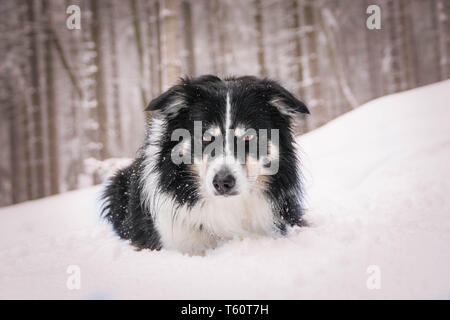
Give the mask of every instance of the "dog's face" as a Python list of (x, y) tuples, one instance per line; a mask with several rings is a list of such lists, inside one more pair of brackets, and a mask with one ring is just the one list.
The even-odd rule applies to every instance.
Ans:
[(181, 205), (192, 207), (200, 201), (219, 200), (224, 201), (236, 196), (243, 196), (253, 192), (270, 193), (276, 177), (292, 173), (294, 169), (287, 168), (294, 163), (293, 137), (291, 131), (292, 119), (296, 114), (309, 113), (305, 105), (275, 82), (251, 77), (232, 78), (223, 80), (213, 76), (204, 76), (199, 78), (184, 80), (151, 102), (147, 109), (153, 112), (153, 131), (159, 131), (156, 169), (160, 174), (160, 188), (171, 195)]

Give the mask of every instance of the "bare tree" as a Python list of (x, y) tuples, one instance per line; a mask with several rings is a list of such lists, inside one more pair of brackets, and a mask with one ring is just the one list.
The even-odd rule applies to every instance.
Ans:
[(42, 123), (43, 123), (42, 115), (41, 92), (41, 86), (39, 78), (39, 64), (41, 60), (40, 53), (38, 34), (38, 16), (36, 6), (36, 2), (29, 0), (27, 2), (28, 17), (27, 17), (31, 27), (29, 34), (30, 48), (29, 61), (30, 71), (31, 69), (30, 84), (32, 109), (34, 151), (33, 159), (31, 163), (33, 180), (30, 182), (33, 188), (32, 193), (32, 198), (39, 198), (45, 196), (44, 157), (44, 147)]
[(217, 1), (216, 4), (216, 22), (218, 26), (218, 39), (219, 57), (218, 61), (219, 63), (218, 68), (219, 66), (219, 74), (223, 76), (227, 76), (227, 58), (228, 54), (227, 41), (227, 24), (223, 21), (226, 21), (227, 17), (227, 7), (225, 1)]
[(322, 101), (321, 92), (321, 88), (319, 70), (319, 65), (318, 61), (319, 59), (317, 39), (317, 27), (316, 23), (317, 9), (313, 1), (309, 0), (305, 0), (303, 9), (305, 37), (307, 52), (307, 70), (308, 76), (306, 85), (310, 86), (309, 93), (309, 102), (311, 109), (315, 111), (315, 118), (316, 126), (320, 126), (329, 120), (327, 110)]
[(101, 39), (102, 31), (102, 21), (101, 14), (99, 10), (100, 1), (91, 0), (92, 22), (91, 26), (92, 38), (95, 48), (96, 53), (94, 58), (94, 62), (96, 67), (95, 76), (95, 88), (97, 105), (96, 107), (98, 115), (98, 133), (99, 143), (101, 144), (100, 153), (100, 159), (104, 159), (109, 158), (110, 154), (109, 149), (109, 143), (107, 126), (108, 124), (107, 110), (105, 98), (105, 88), (103, 55), (102, 38)]
[(391, 69), (394, 86), (394, 92), (411, 88), (415, 85), (415, 76), (412, 53), (413, 54), (410, 35), (410, 26), (405, 7), (404, 0), (389, 0), (388, 3), (389, 13), (388, 11), (391, 50), (391, 60), (392, 67)]
[(130, 4), (133, 20), (133, 24), (134, 32), (136, 40), (137, 53), (138, 55), (139, 81), (140, 90), (142, 106), (145, 106), (148, 101), (147, 95), (144, 86), (144, 61), (143, 42), (141, 29), (140, 22), (141, 20), (139, 14), (139, 10), (137, 0), (130, 0)]
[(181, 72), (179, 51), (178, 22), (178, 8), (176, 0), (164, 0), (163, 3), (162, 29), (163, 37), (162, 48), (163, 52), (162, 69), (163, 88), (167, 89), (167, 88), (175, 83), (179, 77)]
[(109, 22), (108, 27), (109, 31), (111, 64), (112, 88), (112, 98), (114, 117), (114, 127), (115, 141), (116, 147), (120, 150), (123, 144), (122, 129), (120, 102), (119, 70), (119, 60), (117, 56), (116, 31), (116, 18), (114, 2), (110, 2), (108, 9)]
[(48, 133), (50, 177), (50, 194), (55, 194), (59, 192), (59, 163), (58, 140), (58, 134), (56, 100), (54, 90), (54, 78), (55, 76), (53, 66), (53, 59), (54, 59), (52, 42), (53, 44), (52, 18), (50, 2), (47, 0), (42, 0), (42, 11), (45, 18), (44, 26), (45, 34), (45, 44), (44, 51), (46, 86), (47, 115), (48, 119)]
[(258, 50), (258, 56), (259, 72), (260, 76), (267, 76), (264, 47), (264, 43), (263, 20), (263, 15), (262, 0), (254, 0), (254, 5), (256, 10), (255, 19), (257, 36)]
[[(372, 29), (374, 30), (369, 30), (368, 28), (364, 28), (364, 35), (366, 55), (366, 61), (368, 68), (368, 74), (370, 78), (370, 82), (371, 98), (381, 96), (382, 94), (381, 64), (379, 57), (382, 56), (382, 30)], [(367, 8), (373, 3), (369, 0), (365, 0), (364, 7)]]
[(183, 40), (183, 53), (185, 62), (184, 64), (186, 67), (186, 73), (189, 75), (195, 75), (195, 58), (194, 45), (193, 32), (192, 21), (191, 4), (189, 0), (181, 0), (181, 10), (183, 25), (182, 24)]
[(217, 25), (217, 21), (215, 21), (215, 17), (217, 4), (215, 1), (210, 0), (206, 0), (205, 5), (206, 16), (207, 22), (207, 33), (209, 46), (207, 48), (209, 52), (211, 68), (210, 66), (211, 73), (218, 74), (219, 72), (218, 54), (216, 53), (215, 46), (216, 41), (215, 40), (215, 36), (214, 32)]
[(145, 7), (147, 22), (147, 45), (149, 72), (148, 74), (149, 76), (148, 80), (150, 85), (150, 97), (153, 98), (157, 96), (160, 91), (158, 78), (159, 66), (159, 49), (157, 45), (157, 37), (155, 34), (157, 28), (156, 25), (158, 21), (158, 14), (160, 13), (155, 10), (155, 4), (151, 2), (147, 2)]
[(450, 78), (450, 4), (448, 1), (440, 0), (435, 0), (433, 4), (434, 4), (435, 8), (435, 16), (433, 19), (436, 25), (435, 26), (437, 30), (437, 37), (438, 47), (436, 51), (438, 55), (439, 66), (439, 70), (440, 76), (442, 80)]
[(156, 61), (157, 65), (158, 85), (158, 92), (162, 92), (163, 90), (163, 70), (162, 72), (163, 58), (162, 43), (161, 36), (162, 32), (161, 23), (162, 25), (161, 18), (161, 7), (159, 1), (160, 0), (156, 0), (155, 3), (156, 22), (155, 23), (156, 29), (155, 27), (156, 38), (157, 56)]
[[(336, 47), (335, 38), (334, 34), (332, 34), (332, 29), (330, 25), (329, 26), (330, 21), (336, 21), (332, 14), (330, 10), (326, 9), (322, 9), (322, 13), (318, 15), (319, 23), (325, 36), (327, 49), (335, 77), (340, 88), (342, 94), (345, 98), (348, 104), (352, 108), (356, 108), (358, 104), (356, 100), (355, 96), (350, 87), (344, 71), (340, 57)], [(340, 113), (344, 112), (348, 110), (347, 108), (340, 110)]]
[[(22, 191), (20, 186), (23, 178), (21, 174), (20, 166), (23, 162), (20, 156), (20, 147), (23, 143), (20, 133), (21, 126), (20, 115), (21, 108), (19, 108), (13, 104), (14, 99), (7, 96), (2, 99), (2, 112), (6, 112), (8, 115), (9, 135), (8, 133), (10, 175), (1, 179), (4, 181), (9, 178), (11, 186), (11, 203), (19, 203)], [(14, 93), (14, 89), (9, 81), (3, 81), (6, 90), (11, 93)]]

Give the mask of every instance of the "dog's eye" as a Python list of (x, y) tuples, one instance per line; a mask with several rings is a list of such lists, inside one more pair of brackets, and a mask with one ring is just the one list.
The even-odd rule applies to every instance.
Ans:
[(212, 141), (212, 136), (208, 134), (204, 134), (206, 135), (203, 135), (203, 141), (208, 142)]
[(254, 137), (254, 135), (250, 134), (246, 135), (244, 135), (243, 138), (243, 140), (248, 141), (252, 140)]

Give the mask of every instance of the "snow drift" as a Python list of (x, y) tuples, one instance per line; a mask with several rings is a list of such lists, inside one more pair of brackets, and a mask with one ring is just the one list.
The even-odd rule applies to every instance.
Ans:
[[(0, 298), (52, 298), (73, 299), (131, 298), (214, 299), (388, 298), (450, 298), (450, 166), (450, 80), (436, 84), (374, 100), (299, 139), (306, 183), (309, 227), (296, 229), (286, 238), (236, 239), (202, 257), (193, 257), (170, 251), (136, 251), (126, 243), (117, 239), (110, 227), (99, 218), (98, 205), (99, 186), (0, 209)], [(70, 290), (67, 285), (71, 265), (78, 266), (81, 273), (80, 290)], [(366, 285), (373, 275), (372, 265), (379, 273), (379, 289)]]

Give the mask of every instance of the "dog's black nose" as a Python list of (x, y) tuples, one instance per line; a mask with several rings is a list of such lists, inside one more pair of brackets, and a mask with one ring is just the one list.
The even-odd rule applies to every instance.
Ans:
[(214, 176), (213, 181), (213, 185), (214, 187), (220, 195), (228, 195), (233, 194), (233, 190), (236, 182), (234, 176), (227, 170), (221, 170)]

